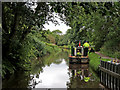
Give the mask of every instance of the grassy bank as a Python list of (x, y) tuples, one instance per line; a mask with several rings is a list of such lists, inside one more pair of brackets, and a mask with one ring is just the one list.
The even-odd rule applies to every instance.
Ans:
[(94, 53), (90, 53), (89, 56), (90, 61), (90, 65), (93, 70), (94, 71), (98, 73), (99, 69), (98, 68), (100, 64), (100, 60), (106, 61), (110, 61), (110, 59), (100, 59), (100, 56), (98, 54)]
[(63, 46), (59, 46), (60, 48), (65, 49), (70, 49), (72, 47), (69, 45), (65, 45)]

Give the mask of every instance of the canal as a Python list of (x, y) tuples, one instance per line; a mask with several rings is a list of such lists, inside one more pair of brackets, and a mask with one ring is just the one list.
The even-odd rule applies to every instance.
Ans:
[[(84, 65), (76, 64), (69, 64), (69, 57), (68, 59), (69, 53), (66, 51), (62, 52), (53, 53), (50, 55), (40, 58), (38, 58), (34, 60), (32, 60), (32, 63), (29, 71), (19, 71), (13, 75), (12, 75), (4, 80), (3, 79), (2, 87), (5, 88), (99, 88), (99, 79), (96, 75), (92, 70), (89, 65), (90, 64), (82, 64)], [(88, 80), (85, 79), (85, 77), (89, 77), (89, 79), (87, 78)]]

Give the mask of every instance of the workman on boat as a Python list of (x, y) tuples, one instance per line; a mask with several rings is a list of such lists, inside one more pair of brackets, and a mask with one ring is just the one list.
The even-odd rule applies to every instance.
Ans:
[(80, 50), (77, 50), (77, 56), (81, 56), (82, 54), (81, 55)]
[(84, 51), (84, 56), (87, 56), (88, 54), (88, 49), (90, 46), (88, 42), (89, 41), (85, 41), (84, 45), (83, 43)]

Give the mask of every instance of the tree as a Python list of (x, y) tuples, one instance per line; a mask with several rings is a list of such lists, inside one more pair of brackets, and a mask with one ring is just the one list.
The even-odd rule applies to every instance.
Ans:
[(120, 49), (118, 49), (119, 45), (119, 43), (118, 43), (120, 39), (116, 38), (119, 37), (118, 33), (120, 33), (119, 27), (120, 11), (119, 13), (120, 7), (120, 2), (113, 2), (115, 3), (107, 2), (102, 2), (104, 3), (98, 2), (89, 3), (77, 2), (72, 2), (68, 3), (58, 3), (60, 4), (53, 7), (59, 7), (61, 6), (65, 8), (61, 10), (57, 8), (54, 8), (56, 12), (57, 11), (63, 13), (59, 15), (61, 16), (61, 17), (64, 22), (71, 27), (71, 32), (70, 29), (66, 35), (65, 35), (66, 37), (64, 38), (66, 41), (67, 37), (71, 38), (70, 41), (78, 40), (82, 40), (83, 43), (86, 40), (90, 41), (90, 43), (94, 44), (97, 51), (101, 50), (102, 51), (106, 54), (110, 56), (117, 57), (119, 57), (120, 58), (118, 54), (120, 53)]
[[(36, 46), (35, 48), (33, 42), (36, 43), (33, 41), (37, 41), (38, 45), (42, 45), (42, 43), (37, 40), (39, 39), (35, 39), (37, 38), (29, 35), (33, 35), (32, 33), (36, 34), (35, 33), (34, 31), (38, 30), (41, 31), (43, 27), (43, 24), (47, 23), (49, 21), (53, 21), (51, 22), (56, 23), (56, 21), (53, 17), (52, 9), (48, 8), (50, 7), (50, 3), (42, 2), (36, 3), (37, 6), (35, 7), (35, 2), (20, 2), (22, 3), (14, 2), (3, 2), (2, 5), (2, 21), (3, 19), (2, 23), (3, 33), (2, 32), (3, 39), (2, 37), (3, 45), (3, 50), (2, 48), (3, 56), (3, 74), (9, 74), (14, 72), (15, 71), (23, 69), (25, 69), (27, 66), (26, 62), (27, 63), (29, 62), (30, 54), (31, 56), (31, 51), (38, 47)], [(31, 8), (33, 5), (35, 8)], [(43, 35), (45, 35), (41, 33), (41, 37)], [(47, 38), (41, 38), (45, 40)], [(37, 53), (37, 50), (36, 51)]]
[(52, 30), (52, 33), (60, 35), (62, 34), (62, 31), (58, 30), (54, 30), (53, 32)]

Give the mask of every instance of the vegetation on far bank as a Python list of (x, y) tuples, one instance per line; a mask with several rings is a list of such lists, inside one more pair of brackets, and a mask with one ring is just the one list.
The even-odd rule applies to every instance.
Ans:
[[(59, 39), (60, 35), (55, 33), (59, 31), (60, 30), (56, 30), (52, 32), (49, 30), (38, 30), (37, 32), (37, 27), (36, 29), (35, 27), (36, 31), (32, 30), (31, 31), (26, 37), (23, 42), (20, 42), (19, 34), (15, 37), (17, 38), (13, 38), (11, 42), (11, 46), (9, 48), (6, 52), (6, 57), (3, 57), (2, 70), (2, 76), (4, 77), (5, 75), (9, 75), (13, 73), (18, 70), (25, 70), (29, 69), (30, 63), (31, 65), (31, 60), (35, 58), (44, 57), (42, 56), (48, 55), (54, 52), (59, 52), (63, 50), (58, 46), (56, 44)], [(4, 37), (3, 38), (3, 44), (9, 43), (6, 40), (8, 39)], [(6, 46), (2, 47), (5, 48), (5, 47)]]

